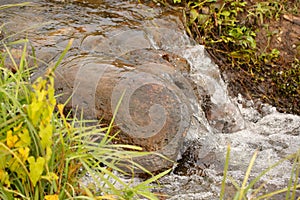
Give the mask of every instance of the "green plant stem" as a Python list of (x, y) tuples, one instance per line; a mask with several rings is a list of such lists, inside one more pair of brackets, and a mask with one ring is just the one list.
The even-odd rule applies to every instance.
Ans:
[(258, 153), (258, 151), (255, 151), (254, 155), (252, 157), (249, 165), (246, 172), (241, 188), (240, 193), (239, 200), (241, 200), (243, 197), (245, 192), (246, 193), (248, 190), (248, 188), (246, 188), (246, 185), (248, 181), (250, 174), (251, 170), (253, 166)]
[(13, 158), (17, 158), (16, 159), (23, 168), (27, 176), (29, 177), (29, 173), (26, 167), (19, 157), (20, 156), (18, 156), (9, 148), (4, 144), (1, 142), (0, 141), (0, 146), (1, 146), (5, 149), (12, 155), (15, 157)]
[[(290, 189), (288, 187), (283, 189), (277, 190), (275, 191), (258, 197), (256, 197), (256, 200), (264, 199), (269, 198), (277, 194), (284, 193), (282, 192), (286, 192)], [(296, 189), (300, 188), (300, 184), (296, 185), (295, 189)]]
[(220, 196), (220, 200), (223, 200), (224, 198), (225, 192), (226, 182), (228, 169), (230, 157), (230, 146), (228, 143), (227, 150), (225, 164), (224, 168), (223, 177), (221, 189)]

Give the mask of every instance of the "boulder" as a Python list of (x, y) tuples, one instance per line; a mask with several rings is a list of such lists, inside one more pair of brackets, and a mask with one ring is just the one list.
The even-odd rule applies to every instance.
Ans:
[(184, 138), (189, 127), (193, 108), (190, 103), (194, 96), (192, 87), (184, 75), (188, 68), (188, 64), (184, 59), (173, 54), (162, 50), (141, 49), (131, 51), (123, 55), (113, 59), (104, 55), (90, 56), (82, 56), (71, 58), (63, 65), (58, 68), (56, 72), (55, 89), (60, 94), (59, 101), (64, 102), (72, 95), (72, 99), (67, 103), (67, 108), (72, 109), (82, 110), (84, 119), (103, 119), (104, 122), (109, 122), (117, 108), (118, 103), (120, 103), (116, 116), (114, 124), (121, 131), (118, 135), (118, 142), (140, 146), (143, 150), (161, 154), (169, 159), (168, 160), (156, 154), (136, 159), (136, 162), (152, 172), (159, 171), (171, 167), (176, 160)]

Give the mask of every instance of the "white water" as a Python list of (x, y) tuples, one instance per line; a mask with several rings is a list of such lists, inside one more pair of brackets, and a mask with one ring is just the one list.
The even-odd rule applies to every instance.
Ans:
[[(250, 159), (256, 149), (260, 150), (251, 175), (251, 180), (266, 168), (286, 155), (298, 151), (300, 144), (300, 116), (279, 113), (273, 108), (265, 105), (265, 112), (261, 114), (252, 107), (253, 103), (244, 101), (241, 97), (233, 97), (233, 101), (228, 95), (226, 85), (222, 79), (218, 68), (206, 54), (203, 46), (195, 45), (193, 41), (189, 40), (180, 21), (179, 17), (170, 15), (161, 15), (162, 10), (141, 5), (112, 3), (124, 8), (122, 12), (119, 7), (109, 9), (111, 16), (105, 17), (100, 14), (107, 11), (106, 6), (84, 7), (73, 4), (58, 4), (41, 1), (42, 6), (24, 8), (20, 11), (16, 8), (1, 13), (1, 19), (7, 23), (7, 32), (16, 32), (24, 30), (24, 26), (32, 26), (27, 29), (29, 39), (36, 48), (38, 54), (48, 63), (55, 59), (63, 49), (70, 38), (75, 38), (73, 48), (68, 55), (95, 54), (106, 48), (116, 56), (135, 49), (148, 48), (168, 50), (185, 58), (190, 63), (191, 69), (188, 75), (193, 82), (199, 87), (199, 93), (203, 95), (209, 95), (212, 104), (209, 119), (206, 118), (201, 106), (203, 99), (191, 99), (191, 104), (195, 106), (190, 129), (186, 137), (185, 146), (182, 147), (182, 154), (192, 144), (195, 149), (195, 156), (199, 159), (195, 162), (209, 162), (210, 166), (206, 170), (208, 176), (204, 178), (198, 175), (180, 175), (171, 174), (161, 180), (164, 187), (161, 191), (169, 195), (171, 199), (204, 199), (218, 199), (224, 159), (227, 145), (231, 144), (231, 156), (229, 174), (240, 183), (243, 178)], [(285, 187), (290, 175), (290, 170), (293, 162), (285, 162), (262, 179), (269, 184), (265, 190)], [(111, 44), (102, 46), (103, 41), (109, 41), (114, 35), (127, 36), (120, 34), (128, 31), (133, 34), (126, 42), (115, 40), (115, 48), (111, 48)], [(214, 154), (210, 161), (205, 160), (210, 153)]]

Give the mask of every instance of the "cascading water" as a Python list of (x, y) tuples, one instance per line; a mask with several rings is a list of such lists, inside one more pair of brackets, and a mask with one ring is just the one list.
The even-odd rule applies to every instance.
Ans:
[[(170, 195), (170, 199), (218, 199), (219, 185), (222, 178), (222, 170), (227, 143), (232, 143), (232, 163), (231, 176), (241, 179), (254, 150), (261, 146), (261, 155), (267, 155), (269, 160), (278, 160), (285, 153), (290, 153), (299, 147), (299, 126), (300, 120), (298, 116), (279, 114), (271, 108), (263, 116), (251, 108), (231, 101), (227, 94), (226, 85), (222, 79), (218, 68), (206, 54), (203, 46), (197, 45), (185, 34), (184, 27), (177, 13), (166, 11), (161, 8), (125, 1), (73, 1), (69, 2), (59, 1), (34, 0), (32, 7), (12, 8), (0, 12), (0, 20), (4, 25), (3, 31), (7, 41), (23, 37), (25, 32), (35, 50), (37, 57), (42, 60), (34, 76), (38, 76), (45, 70), (46, 64), (56, 60), (70, 38), (74, 38), (74, 43), (61, 67), (57, 71), (58, 83), (57, 92), (65, 91), (66, 96), (61, 98), (62, 102), (77, 89), (72, 103), (81, 106), (88, 110), (85, 114), (88, 119), (104, 115), (109, 119), (117, 101), (126, 85), (129, 90), (123, 105), (123, 117), (118, 119), (124, 131), (131, 132), (130, 139), (123, 137), (124, 141), (143, 145), (150, 150), (157, 150), (176, 159), (178, 155), (179, 163), (172, 173), (165, 178), (162, 183), (166, 187), (160, 191)], [(278, 186), (284, 186), (284, 181), (287, 177), (285, 169), (291, 169), (291, 163), (284, 163), (284, 169), (278, 169), (279, 176), (272, 172), (269, 177), (274, 177), (272, 184)], [(145, 162), (151, 167), (155, 166), (157, 170), (171, 164), (150, 158)], [(257, 161), (262, 167), (258, 167), (253, 170), (256, 174), (270, 165), (260, 156)], [(0, 4), (21, 2), (3, 0)], [(144, 143), (145, 138), (151, 139)], [(207, 172), (202, 171), (206, 168)]]

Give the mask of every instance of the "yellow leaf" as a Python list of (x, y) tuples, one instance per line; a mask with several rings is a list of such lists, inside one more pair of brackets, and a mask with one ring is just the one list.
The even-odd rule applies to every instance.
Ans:
[(51, 172), (49, 173), (45, 176), (40, 177), (47, 180), (50, 182), (53, 180), (58, 180), (58, 177), (55, 173)]
[(30, 146), (31, 142), (31, 138), (29, 134), (29, 132), (27, 128), (23, 128), (21, 132), (18, 135), (20, 139), (16, 144), (15, 147), (23, 147)]
[(7, 172), (3, 170), (0, 169), (0, 183), (3, 184), (7, 185), (9, 188), (10, 185), (9, 176)]
[(10, 130), (8, 131), (7, 132), (7, 136), (6, 141), (7, 139), (6, 143), (7, 141), (7, 146), (10, 148), (14, 147), (16, 142), (17, 142), (19, 138), (18, 137), (17, 135), (12, 135), (12, 131)]
[(14, 132), (16, 132), (21, 129), (21, 128), (23, 124), (24, 123), (20, 123), (18, 126), (13, 128), (14, 130)]
[(40, 120), (40, 111), (43, 109), (41, 109), (43, 102), (38, 102), (34, 96), (35, 95), (33, 95), (31, 104), (28, 107), (28, 115), (31, 121), (35, 127), (37, 126)]
[(27, 147), (23, 147), (25, 148), (20, 148), (18, 149), (19, 157), (23, 163), (26, 161), (29, 155), (29, 151), (31, 150)]
[(52, 150), (51, 146), (47, 146), (46, 149), (46, 153), (45, 157), (47, 162), (51, 159), (52, 154)]
[(48, 78), (50, 79), (50, 84), (48, 85), (48, 89), (49, 95), (48, 93), (49, 98), (48, 96), (50, 102), (53, 107), (53, 109), (56, 104), (56, 98), (54, 96), (55, 92), (54, 85), (54, 78), (52, 77)]
[(56, 100), (54, 94), (55, 93), (54, 86), (54, 80), (53, 78), (49, 78), (50, 81), (40, 78), (38, 78), (32, 86), (34, 90), (32, 93), (31, 98), (31, 103), (28, 107), (28, 115), (32, 122), (35, 127), (40, 126), (41, 126), (42, 123), (44, 127), (45, 126), (51, 122), (52, 115), (56, 104)]
[(39, 181), (44, 170), (45, 159), (42, 157), (38, 157), (36, 161), (35, 162), (35, 158), (32, 156), (28, 158), (30, 172), (29, 173), (29, 177), (34, 187), (36, 185), (37, 181)]
[(47, 149), (45, 148), (48, 147), (52, 145), (52, 139), (53, 127), (51, 123), (47, 123), (45, 127), (42, 123), (41, 125), (40, 123), (39, 130), (40, 128), (39, 135), (41, 139), (41, 144), (43, 148), (43, 149)]
[(45, 200), (59, 200), (59, 199), (58, 195), (46, 195), (45, 198)]

